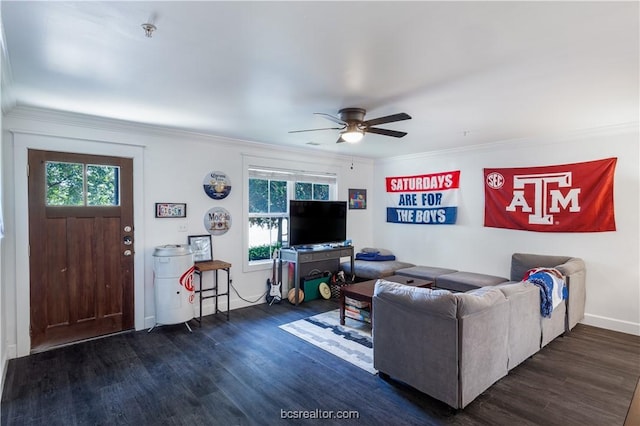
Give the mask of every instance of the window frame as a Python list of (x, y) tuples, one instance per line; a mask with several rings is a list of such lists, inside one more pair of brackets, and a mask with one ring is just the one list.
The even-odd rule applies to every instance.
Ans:
[[(120, 166), (112, 164), (100, 164), (92, 162), (52, 161), (46, 161), (44, 167), (44, 205), (46, 209), (108, 209), (119, 208), (121, 205), (121, 189)], [(76, 165), (81, 167), (81, 179), (82, 188), (80, 189), (81, 195), (81, 204), (53, 204), (49, 202), (49, 164), (61, 164)], [(95, 204), (91, 203), (90, 180), (90, 169), (99, 167), (110, 168), (114, 170), (113, 180), (115, 203), (109, 204)]]
[[(280, 217), (289, 217), (289, 201), (295, 197), (295, 182), (314, 183), (329, 183), (329, 200), (337, 200), (339, 192), (340, 170), (336, 165), (295, 162), (296, 168), (292, 168), (293, 161), (287, 161), (244, 155), (243, 160), (243, 186), (245, 193), (243, 200), (243, 256), (243, 271), (247, 272), (271, 269), (272, 265), (272, 259), (249, 261), (249, 218), (258, 216), (267, 217), (276, 217), (278, 214), (249, 213), (249, 179), (254, 178), (267, 178), (271, 175), (271, 180), (287, 180), (287, 212)], [(263, 170), (264, 176), (256, 176), (251, 170)], [(281, 177), (288, 175), (290, 179), (276, 179), (277, 176)]]

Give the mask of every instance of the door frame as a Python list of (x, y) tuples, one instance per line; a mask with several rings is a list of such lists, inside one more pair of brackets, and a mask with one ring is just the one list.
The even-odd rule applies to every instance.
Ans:
[(83, 154), (133, 158), (133, 179), (134, 239), (136, 247), (134, 255), (134, 324), (136, 331), (145, 328), (144, 241), (144, 211), (143, 182), (144, 146), (90, 140), (82, 138), (60, 137), (24, 132), (12, 131), (13, 147), (15, 198), (14, 210), (15, 218), (15, 286), (16, 304), (15, 319), (16, 341), (16, 357), (29, 355), (31, 350), (30, 327), (30, 284), (29, 261), (29, 219), (23, 212), (28, 212), (28, 184), (27, 169), (29, 149), (79, 153)]

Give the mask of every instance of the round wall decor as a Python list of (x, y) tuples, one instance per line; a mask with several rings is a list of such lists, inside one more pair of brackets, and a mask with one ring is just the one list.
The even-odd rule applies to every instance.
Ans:
[(231, 226), (232, 221), (230, 213), (226, 209), (219, 207), (215, 207), (210, 209), (205, 213), (204, 218), (204, 227), (210, 234), (215, 235), (222, 235), (226, 233)]
[(231, 190), (231, 183), (228, 177), (225, 173), (218, 171), (213, 171), (204, 176), (203, 182), (203, 188), (205, 192), (210, 198), (218, 200), (226, 198), (229, 194)]

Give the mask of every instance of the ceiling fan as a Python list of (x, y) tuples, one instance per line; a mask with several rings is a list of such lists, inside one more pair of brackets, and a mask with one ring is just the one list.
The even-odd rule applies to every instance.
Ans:
[(340, 130), (340, 136), (336, 143), (347, 142), (353, 143), (361, 141), (365, 133), (372, 133), (399, 138), (403, 137), (408, 133), (399, 131), (378, 128), (372, 126), (410, 119), (412, 117), (405, 113), (400, 113), (368, 120), (364, 120), (366, 110), (361, 108), (344, 108), (338, 111), (339, 118), (326, 113), (313, 113), (323, 117), (340, 125), (340, 127), (334, 127), (313, 129), (289, 131), (289, 133), (294, 133), (325, 130)]

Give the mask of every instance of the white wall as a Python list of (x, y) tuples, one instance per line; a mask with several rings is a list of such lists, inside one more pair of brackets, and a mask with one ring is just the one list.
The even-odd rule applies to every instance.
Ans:
[[(26, 161), (23, 151), (29, 148), (97, 153), (111, 151), (126, 156), (134, 156), (134, 201), (136, 240), (136, 329), (154, 325), (153, 264), (152, 252), (157, 245), (187, 243), (187, 235), (206, 234), (202, 216), (212, 207), (224, 207), (232, 214), (232, 227), (225, 235), (212, 237), (214, 257), (232, 263), (232, 282), (243, 298), (257, 300), (266, 291), (266, 280), (271, 274), (271, 264), (258, 271), (244, 268), (243, 181), (243, 159), (248, 155), (264, 159), (265, 165), (271, 162), (286, 163), (296, 170), (334, 170), (338, 173), (339, 199), (347, 200), (348, 188), (370, 188), (373, 176), (373, 161), (356, 158), (351, 170), (352, 158), (313, 152), (313, 163), (307, 151), (277, 150), (264, 145), (128, 124), (61, 113), (20, 108), (14, 110), (4, 118), (5, 137), (10, 134), (3, 147), (4, 163), (9, 175), (3, 186), (7, 197), (18, 210), (26, 201), (26, 177), (22, 174)], [(3, 287), (6, 291), (4, 303), (9, 357), (26, 355), (29, 351), (28, 338), (29, 307), (28, 300), (28, 262), (24, 245), (28, 238), (24, 212), (16, 211), (7, 214), (7, 258), (3, 272)], [(348, 212), (348, 235), (359, 245), (371, 245), (371, 209)], [(203, 191), (202, 184), (204, 176), (212, 170), (224, 171), (229, 177), (233, 186), (230, 195), (222, 200), (212, 200)], [(186, 219), (158, 219), (153, 216), (155, 202), (186, 202), (188, 215)], [(249, 305), (232, 292), (231, 309)], [(212, 312), (213, 299), (207, 299), (202, 311), (205, 315)], [(221, 298), (219, 307), (226, 308), (226, 302)]]
[[(582, 323), (640, 335), (639, 224), (640, 185), (639, 158), (639, 136), (637, 124), (558, 136), (553, 136), (491, 144), (476, 148), (455, 150), (378, 161), (375, 165), (373, 199), (374, 244), (378, 247), (393, 249), (399, 259), (422, 265), (439, 266), (509, 277), (510, 256), (514, 252), (522, 252), (574, 256), (583, 258), (587, 267), (587, 298), (585, 319)], [(483, 227), (484, 200), (483, 167), (518, 167), (551, 165), (595, 160), (609, 157), (618, 157), (614, 186), (614, 197), (617, 231), (598, 233), (541, 233)], [(461, 176), (457, 225), (415, 225), (386, 223), (385, 209), (386, 205), (385, 177), (461, 170)]]
[[(371, 162), (365, 159), (351, 158), (313, 152), (313, 165), (307, 151), (275, 150), (268, 146), (45, 111), (14, 109), (4, 120), (2, 160), (6, 234), (2, 248), (0, 317), (1, 349), (9, 358), (28, 354), (28, 267), (28, 261), (19, 249), (28, 239), (24, 226), (16, 227), (26, 213), (15, 210), (27, 195), (14, 191), (17, 183), (27, 181), (23, 173), (26, 159), (16, 155), (13, 136), (8, 131), (23, 135), (21, 139), (46, 141), (46, 150), (67, 149), (71, 146), (82, 152), (111, 151), (141, 158), (134, 166), (136, 189), (136, 253), (142, 259), (136, 262), (136, 310), (136, 327), (140, 329), (154, 324), (152, 255), (155, 245), (184, 242), (189, 234), (204, 234), (203, 215), (210, 207), (221, 206), (230, 211), (234, 221), (228, 234), (213, 237), (214, 257), (231, 262), (233, 283), (243, 297), (252, 300), (263, 294), (270, 267), (250, 272), (243, 263), (243, 159), (250, 155), (275, 164), (290, 163), (294, 169), (333, 169), (339, 174), (339, 199), (346, 199), (349, 187), (368, 189), (368, 209), (349, 211), (348, 232), (356, 248), (373, 245), (392, 249), (400, 259), (419, 264), (435, 265), (508, 276), (510, 255), (515, 251), (580, 256), (588, 263), (586, 323), (640, 335), (639, 236), (639, 159), (637, 127), (622, 127), (565, 136), (497, 143), (473, 149), (443, 152)], [(486, 228), (482, 227), (483, 207), (482, 167), (532, 166), (585, 161), (618, 156), (615, 184), (616, 232), (580, 234), (551, 234)], [(386, 195), (384, 191), (385, 176), (428, 173), (461, 169), (461, 184), (458, 223), (452, 226), (431, 226), (387, 224), (385, 220)], [(204, 175), (211, 170), (225, 171), (234, 185), (227, 199), (215, 201), (207, 197), (201, 188)], [(185, 219), (155, 219), (154, 202), (187, 202), (189, 216)], [(232, 293), (231, 309), (246, 306), (245, 302)], [(203, 312), (210, 313), (212, 300), (207, 300)], [(186, 225), (187, 232), (178, 231), (180, 225)], [(23, 164), (12, 164), (17, 157)]]

